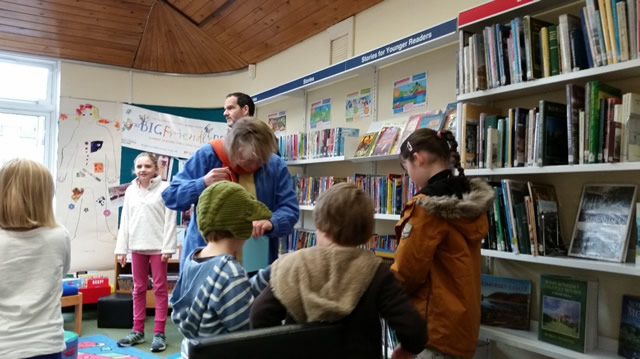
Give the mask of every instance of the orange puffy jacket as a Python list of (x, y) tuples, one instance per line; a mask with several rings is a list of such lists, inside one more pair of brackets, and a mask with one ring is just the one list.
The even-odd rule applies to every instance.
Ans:
[[(481, 242), (488, 232), (487, 211), (493, 203), (494, 191), (487, 183), (479, 179), (471, 179), (468, 185), (468, 190), (460, 199), (455, 195), (433, 195), (433, 191), (421, 191), (432, 195), (420, 193), (410, 200), (404, 209), (400, 220), (396, 225), (396, 236), (400, 239), (391, 270), (402, 284), (413, 303), (425, 318), (427, 323), (427, 346), (456, 357), (471, 358), (475, 352), (480, 323), (481, 289), (480, 275), (481, 269)], [(449, 178), (437, 184), (443, 186), (448, 182), (459, 182), (461, 178)]]

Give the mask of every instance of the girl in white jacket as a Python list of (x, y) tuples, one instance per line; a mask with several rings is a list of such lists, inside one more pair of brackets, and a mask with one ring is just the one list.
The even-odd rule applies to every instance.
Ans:
[(128, 346), (144, 343), (144, 325), (146, 314), (146, 298), (148, 271), (150, 264), (152, 274), (155, 303), (155, 317), (154, 336), (150, 351), (157, 352), (166, 350), (166, 339), (164, 334), (168, 308), (167, 262), (176, 251), (176, 211), (166, 208), (160, 194), (169, 184), (163, 181), (158, 174), (157, 157), (145, 152), (138, 155), (134, 161), (136, 177), (126, 191), (115, 252), (117, 262), (123, 267), (126, 263), (127, 250), (131, 250), (131, 263), (134, 288), (132, 293), (134, 318), (132, 332), (118, 342), (118, 346)]

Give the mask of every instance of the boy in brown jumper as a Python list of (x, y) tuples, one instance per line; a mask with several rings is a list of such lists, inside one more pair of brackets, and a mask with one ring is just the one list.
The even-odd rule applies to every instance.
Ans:
[(382, 358), (381, 318), (385, 319), (394, 330), (401, 344), (394, 351), (394, 358), (411, 357), (423, 350), (426, 338), (425, 322), (417, 311), (410, 303), (387, 266), (369, 251), (356, 247), (367, 242), (372, 235), (374, 223), (372, 199), (353, 184), (341, 183), (333, 186), (319, 198), (314, 213), (318, 246), (300, 250), (285, 256), (272, 263), (270, 284), (256, 299), (251, 309), (250, 320), (252, 328), (257, 328), (281, 325), (282, 321), (302, 323), (313, 322), (341, 322), (345, 332), (344, 358)]

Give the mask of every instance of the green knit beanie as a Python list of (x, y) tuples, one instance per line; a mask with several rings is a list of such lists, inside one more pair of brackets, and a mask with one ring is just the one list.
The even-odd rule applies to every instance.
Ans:
[(271, 218), (272, 212), (262, 203), (257, 200), (239, 184), (228, 181), (221, 181), (213, 184), (205, 189), (200, 196), (197, 206), (197, 221), (198, 227), (203, 238), (213, 231), (228, 231), (237, 239), (245, 240), (250, 238), (252, 233), (253, 228), (252, 221), (257, 220), (267, 220)]

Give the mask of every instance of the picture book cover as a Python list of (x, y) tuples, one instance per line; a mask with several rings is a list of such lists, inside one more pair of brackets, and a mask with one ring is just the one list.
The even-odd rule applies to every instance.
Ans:
[(372, 152), (371, 151), (371, 156), (376, 156), (387, 155), (393, 153), (394, 147), (398, 138), (400, 134), (401, 128), (394, 126), (384, 126), (381, 130)]
[(540, 315), (538, 336), (539, 340), (579, 352), (584, 353), (593, 347), (597, 333), (597, 282), (552, 275), (542, 274), (540, 284)]
[(366, 134), (361, 138), (355, 153), (354, 156), (357, 157), (364, 157), (369, 156), (378, 136), (379, 132), (371, 132)]
[(506, 328), (528, 330), (530, 325), (529, 320), (532, 286), (531, 280), (495, 276), (482, 273), (481, 278), (482, 303), (481, 301), (481, 324)]
[(457, 103), (449, 103), (446, 107), (444, 114), (444, 120), (442, 125), (441, 130), (447, 130), (451, 132), (455, 137), (457, 126)]
[(618, 355), (619, 355), (627, 359), (635, 359), (640, 358), (640, 296), (623, 295), (620, 325)]
[(444, 114), (443, 113), (439, 114), (426, 115), (422, 117), (419, 124), (418, 123), (418, 128), (428, 128), (437, 131), (439, 131), (442, 126), (444, 119)]
[(569, 251), (570, 256), (580, 257), (617, 262), (624, 262), (626, 256), (637, 189), (635, 185), (615, 184), (588, 184), (584, 186)]
[(394, 153), (399, 154), (401, 147), (402, 143), (417, 129), (420, 122), (424, 114), (417, 114), (409, 117), (403, 131), (400, 139), (394, 149)]

